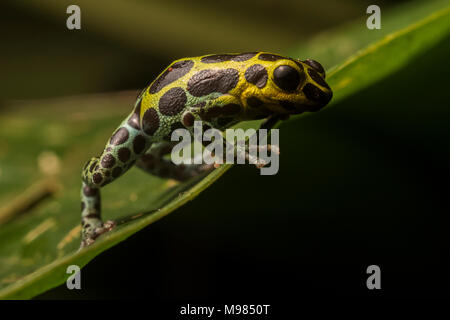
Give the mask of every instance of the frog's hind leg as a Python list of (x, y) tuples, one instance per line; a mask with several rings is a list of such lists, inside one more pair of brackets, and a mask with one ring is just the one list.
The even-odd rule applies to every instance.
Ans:
[(164, 178), (168, 178), (180, 181), (185, 181), (199, 175), (210, 171), (214, 169), (214, 166), (209, 164), (182, 164), (176, 165), (171, 160), (164, 157), (166, 155), (170, 153), (177, 142), (162, 142), (152, 146), (152, 148), (148, 150), (148, 152), (137, 160), (136, 165), (137, 167), (150, 174)]
[(81, 196), (82, 220), (81, 219), (82, 229), (82, 240), (81, 247), (87, 246), (93, 243), (94, 241), (99, 235), (112, 229), (115, 225), (113, 221), (108, 221), (105, 223), (102, 222), (101, 217), (101, 209), (100, 192), (100, 188), (91, 187), (84, 182), (82, 183)]
[(127, 171), (135, 162), (149, 147), (150, 143), (146, 136), (141, 130), (139, 125), (139, 121), (136, 120), (137, 112), (134, 112), (119, 126), (106, 145), (103, 152), (100, 157), (96, 157), (87, 162), (83, 169), (82, 176), (81, 202), (82, 210), (82, 247), (89, 245), (94, 242), (99, 235), (110, 230), (114, 225), (113, 221), (102, 222), (101, 215), (100, 188), (113, 181)]

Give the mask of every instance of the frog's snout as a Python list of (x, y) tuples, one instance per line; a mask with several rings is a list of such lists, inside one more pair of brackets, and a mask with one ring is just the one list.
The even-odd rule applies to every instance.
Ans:
[(332, 98), (333, 94), (330, 88), (321, 89), (317, 86), (311, 83), (308, 83), (304, 85), (303, 91), (308, 99), (314, 103), (313, 109), (316, 111), (320, 110), (322, 108), (327, 105)]
[(303, 62), (311, 68), (307, 68), (308, 79), (307, 83), (303, 86), (303, 91), (307, 98), (313, 103), (314, 107), (314, 111), (319, 110), (328, 104), (331, 99), (333, 94), (331, 89), (325, 80), (326, 75), (324, 69), (321, 64), (314, 60), (308, 59)]

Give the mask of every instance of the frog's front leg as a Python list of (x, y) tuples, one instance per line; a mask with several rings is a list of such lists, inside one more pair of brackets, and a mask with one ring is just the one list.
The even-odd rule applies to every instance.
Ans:
[(82, 221), (82, 247), (92, 244), (99, 235), (110, 230), (114, 225), (113, 221), (102, 222), (101, 215), (100, 188), (113, 181), (127, 171), (135, 162), (146, 151), (150, 145), (150, 141), (140, 128), (138, 117), (139, 110), (131, 114), (116, 130), (106, 145), (103, 152), (100, 157), (96, 157), (87, 162), (82, 173), (82, 187), (81, 191)]
[[(238, 122), (240, 112), (242, 112), (242, 107), (231, 98), (223, 96), (209, 104), (204, 105), (200, 108), (192, 108), (186, 112), (192, 115), (193, 119), (191, 123), (195, 120), (201, 120), (203, 123), (203, 132), (208, 128), (215, 128), (219, 130), (224, 144), (223, 147), (223, 160), (224, 164), (229, 157), (228, 152), (233, 153), (235, 164), (240, 155), (251, 164), (254, 164), (258, 169), (266, 165), (267, 165), (266, 161), (258, 157), (256, 154), (269, 151), (279, 153), (279, 149), (278, 146), (268, 144), (266, 145), (250, 145), (247, 139), (244, 144), (235, 144), (231, 145), (226, 139), (223, 130), (224, 129)], [(273, 128), (279, 120), (285, 119), (283, 116), (275, 115), (271, 115), (263, 122), (260, 128), (269, 130)], [(262, 138), (260, 135), (260, 142)]]
[(275, 127), (278, 122), (282, 120), (286, 120), (289, 119), (289, 115), (287, 115), (273, 114), (268, 117), (261, 123), (260, 128), (261, 129), (271, 130), (271, 129)]
[[(276, 126), (279, 121), (286, 120), (290, 117), (287, 115), (273, 114), (266, 118), (260, 125), (259, 129), (267, 130), (265, 133), (270, 135), (271, 130)], [(257, 144), (257, 145), (248, 145), (246, 151), (255, 151), (259, 153), (262, 152), (274, 152), (278, 154), (280, 153), (279, 146), (270, 144), (266, 144), (262, 145)], [(259, 134), (259, 141), (266, 137)], [(258, 167), (264, 166), (262, 165), (266, 164), (262, 162), (257, 164)]]

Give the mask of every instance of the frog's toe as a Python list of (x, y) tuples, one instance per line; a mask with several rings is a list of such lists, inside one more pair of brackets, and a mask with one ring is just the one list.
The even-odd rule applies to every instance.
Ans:
[(249, 151), (266, 152), (272, 152), (278, 155), (280, 154), (280, 150), (279, 146), (270, 144), (266, 144), (268, 145), (253, 145), (249, 147)]
[(116, 226), (116, 222), (112, 220), (109, 220), (104, 223), (101, 226), (97, 227), (90, 232), (85, 234), (82, 240), (80, 248), (86, 247), (92, 245), (100, 235), (110, 231)]
[(117, 224), (114, 220), (108, 220), (103, 224), (103, 228), (107, 229), (107, 231), (111, 231)]
[(81, 241), (80, 248), (81, 249), (85, 247), (88, 247), (89, 246), (95, 242), (95, 239), (91, 238), (85, 238)]
[(280, 151), (279, 146), (275, 145), (269, 145), (271, 144), (267, 145), (267, 149), (272, 152), (273, 152), (278, 155), (280, 154)]
[(94, 239), (103, 234), (110, 231), (116, 226), (116, 222), (112, 220), (109, 220), (105, 222), (102, 226), (95, 228), (94, 233)]
[(262, 159), (258, 159), (256, 163), (255, 162), (255, 166), (259, 169), (260, 169), (264, 167), (268, 164), (268, 162)]

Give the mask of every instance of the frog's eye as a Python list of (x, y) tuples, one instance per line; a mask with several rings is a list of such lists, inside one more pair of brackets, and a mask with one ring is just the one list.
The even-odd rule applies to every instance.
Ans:
[(274, 81), (277, 86), (283, 90), (288, 91), (292, 91), (296, 89), (299, 85), (301, 80), (300, 76), (297, 70), (290, 66), (286, 65), (281, 65), (276, 68), (273, 73)]
[(318, 62), (314, 60), (310, 59), (306, 59), (305, 61), (302, 61), (314, 69), (320, 74), (324, 77), (325, 77), (325, 71), (322, 65)]

